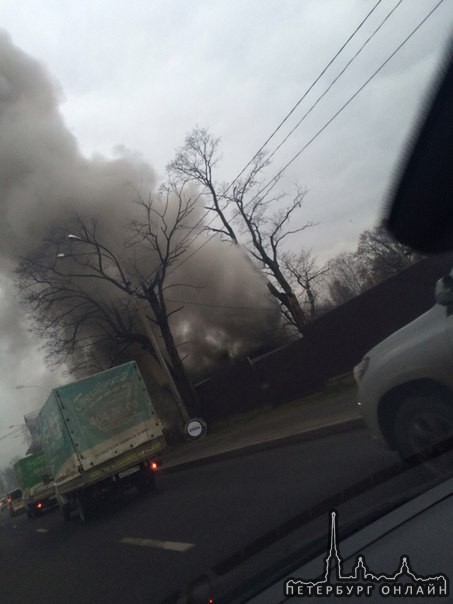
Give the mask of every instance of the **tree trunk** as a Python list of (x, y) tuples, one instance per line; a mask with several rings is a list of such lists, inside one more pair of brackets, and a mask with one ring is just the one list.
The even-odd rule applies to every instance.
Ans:
[(192, 385), (187, 376), (186, 372), (175, 343), (169, 324), (168, 317), (160, 302), (158, 297), (153, 290), (147, 290), (148, 300), (160, 329), (168, 356), (170, 361), (170, 369), (181, 397), (190, 415), (194, 413), (199, 408), (197, 397)]
[(310, 318), (312, 321), (315, 317), (316, 311), (316, 299), (313, 291), (311, 288), (310, 284), (308, 284), (306, 290), (305, 289), (306, 292), (310, 307)]
[(295, 294), (291, 292), (289, 293), (279, 291), (269, 280), (267, 283), (270, 293), (279, 300), (282, 305), (288, 310), (295, 325), (300, 333), (303, 334), (303, 330), (306, 320), (305, 314), (299, 303)]

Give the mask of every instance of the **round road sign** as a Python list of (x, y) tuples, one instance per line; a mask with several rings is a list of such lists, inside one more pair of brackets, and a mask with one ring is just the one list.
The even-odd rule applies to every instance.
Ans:
[(207, 424), (203, 419), (199, 418), (192, 418), (187, 421), (185, 427), (185, 431), (186, 435), (189, 439), (194, 440), (198, 439), (202, 437), (206, 434), (207, 430)]

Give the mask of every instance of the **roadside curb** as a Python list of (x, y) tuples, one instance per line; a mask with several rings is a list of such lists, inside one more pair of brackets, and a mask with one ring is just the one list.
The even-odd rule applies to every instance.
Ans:
[(326, 425), (301, 432), (244, 446), (199, 458), (186, 461), (182, 460), (166, 467), (165, 456), (162, 461), (161, 473), (170, 473), (212, 463), (243, 456), (278, 447), (316, 439), (331, 435), (354, 430), (364, 428), (365, 424), (362, 418), (355, 418), (347, 420), (334, 422)]

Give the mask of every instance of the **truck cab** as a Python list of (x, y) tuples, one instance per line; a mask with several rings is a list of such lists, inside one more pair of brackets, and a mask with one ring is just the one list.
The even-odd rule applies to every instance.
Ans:
[(449, 274), (438, 281), (435, 290), (435, 305), (428, 311), (381, 342), (367, 353), (354, 369), (354, 376), (358, 385), (358, 403), (361, 413), (373, 436), (383, 445), (398, 452), (403, 459), (416, 464), (422, 463), (427, 467), (442, 471), (453, 468), (452, 442), (453, 438), (453, 277)]

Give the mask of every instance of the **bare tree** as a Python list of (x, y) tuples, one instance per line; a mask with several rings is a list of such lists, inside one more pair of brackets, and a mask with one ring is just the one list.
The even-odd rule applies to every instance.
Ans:
[(332, 303), (336, 306), (344, 303), (363, 292), (367, 287), (367, 278), (354, 252), (346, 252), (339, 255), (329, 262), (329, 276), (328, 287)]
[[(32, 332), (41, 340), (46, 342), (47, 361), (54, 365), (68, 364), (74, 374), (89, 370), (101, 370), (114, 365), (121, 354), (131, 343), (138, 343), (154, 355), (154, 349), (143, 331), (129, 297), (119, 294), (114, 287), (103, 286), (102, 294), (84, 279), (89, 278), (86, 263), (81, 261), (82, 254), (64, 254), (57, 251), (67, 248), (67, 231), (60, 229), (47, 237), (40, 248), (22, 259), (17, 270), (17, 287), (32, 320)], [(89, 229), (78, 219), (72, 227), (86, 233)]]
[(170, 366), (184, 399), (192, 408), (196, 407), (196, 395), (186, 374), (170, 325), (170, 318), (184, 307), (182, 305), (170, 310), (166, 300), (166, 294), (172, 287), (200, 287), (199, 285), (167, 281), (169, 269), (175, 265), (188, 250), (195, 236), (196, 228), (192, 223), (194, 210), (197, 206), (197, 198), (184, 195), (185, 184), (179, 186), (171, 182), (161, 189), (160, 204), (150, 197), (147, 201), (138, 195), (136, 202), (141, 210), (141, 217), (131, 221), (132, 236), (128, 245), (136, 249), (140, 248), (157, 259), (157, 269), (149, 276), (143, 273), (143, 269), (137, 270), (140, 264), (135, 262), (136, 278), (140, 283), (143, 294), (136, 293), (148, 301), (154, 315), (149, 318), (159, 326), (170, 362)]
[(140, 325), (134, 300), (146, 300), (152, 312), (148, 318), (159, 326), (168, 356), (169, 366), (180, 393), (187, 405), (196, 405), (194, 392), (185, 371), (169, 325), (171, 316), (183, 307), (168, 310), (165, 298), (166, 290), (173, 285), (167, 283), (168, 270), (186, 252), (194, 234), (193, 225), (188, 224), (196, 202), (182, 187), (170, 185), (157, 196), (144, 200), (138, 194), (135, 201), (136, 217), (129, 226), (129, 237), (125, 244), (117, 243), (118, 252), (107, 246), (98, 234), (101, 225), (96, 221), (76, 217), (63, 229), (59, 229), (46, 239), (41, 249), (22, 258), (17, 270), (19, 290), (23, 298), (30, 306), (35, 332), (46, 338), (51, 354), (62, 360), (77, 350), (83, 361), (83, 350), (105, 350), (114, 341), (112, 362), (119, 358), (131, 344), (138, 343), (154, 354), (154, 347)]
[(175, 159), (168, 165), (167, 169), (172, 176), (176, 176), (178, 180), (195, 182), (203, 187), (202, 194), (206, 203), (205, 209), (216, 213), (220, 219), (222, 225), (220, 229), (215, 227), (207, 227), (211, 231), (223, 234), (237, 244), (238, 239), (227, 215), (229, 199), (226, 195), (227, 185), (218, 186), (214, 179), (213, 171), (219, 161), (218, 148), (220, 140), (213, 137), (207, 129), (196, 128), (186, 136), (184, 146), (178, 150)]
[(318, 310), (318, 304), (321, 295), (320, 290), (320, 286), (329, 269), (326, 265), (320, 266), (309, 250), (303, 250), (297, 254), (289, 252), (283, 255), (283, 264), (285, 271), (295, 283), (295, 287), (299, 289), (304, 305), (307, 309), (306, 313), (310, 320), (316, 318)]
[(360, 236), (356, 254), (357, 258), (361, 265), (363, 272), (367, 275), (370, 286), (375, 284), (407, 268), (422, 258), (422, 256), (395, 240), (384, 227), (378, 226), (370, 230), (364, 231)]
[(370, 230), (366, 230), (360, 235), (358, 245), (355, 251), (341, 254), (332, 260), (329, 264), (330, 277), (328, 283), (331, 299), (334, 305), (339, 305), (358, 295), (388, 278), (407, 268), (421, 259), (421, 255), (410, 250), (405, 246), (394, 240), (384, 227), (378, 226)]
[[(306, 322), (306, 315), (299, 302), (291, 284), (282, 268), (283, 243), (289, 236), (300, 233), (314, 224), (309, 222), (294, 228), (288, 227), (295, 213), (301, 207), (305, 194), (299, 187), (290, 203), (283, 205), (284, 194), (270, 198), (270, 189), (258, 190), (263, 171), (269, 164), (265, 153), (258, 154), (251, 163), (246, 173), (230, 185), (218, 184), (214, 177), (214, 169), (220, 160), (218, 148), (220, 140), (213, 137), (208, 130), (196, 128), (186, 137), (184, 146), (177, 151), (175, 159), (168, 166), (168, 170), (172, 177), (185, 181), (192, 181), (201, 185), (206, 210), (214, 214), (220, 221), (220, 225), (210, 224), (205, 228), (239, 246), (242, 241), (251, 259), (255, 261), (266, 276), (269, 292), (280, 302), (283, 316), (301, 332)], [(273, 206), (279, 206), (278, 210), (273, 210)]]

